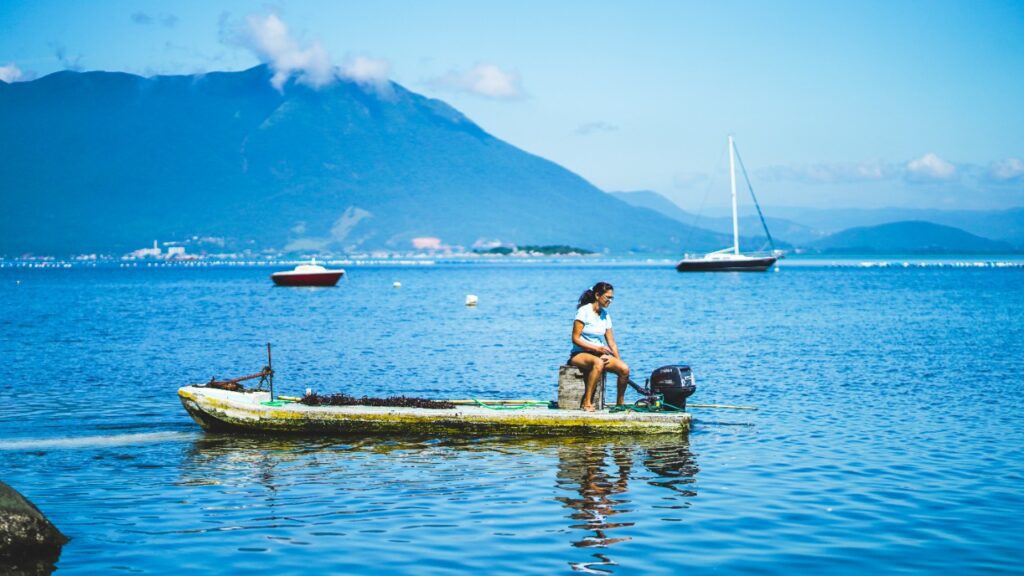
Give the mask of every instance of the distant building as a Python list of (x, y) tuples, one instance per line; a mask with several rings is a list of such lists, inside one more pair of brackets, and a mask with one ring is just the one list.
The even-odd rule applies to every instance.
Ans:
[(135, 258), (157, 258), (161, 256), (161, 251), (156, 240), (153, 240), (153, 248), (145, 248), (136, 250), (130, 253), (128, 257)]
[(445, 248), (440, 238), (434, 237), (417, 237), (410, 240), (414, 248), (420, 250), (441, 250)]

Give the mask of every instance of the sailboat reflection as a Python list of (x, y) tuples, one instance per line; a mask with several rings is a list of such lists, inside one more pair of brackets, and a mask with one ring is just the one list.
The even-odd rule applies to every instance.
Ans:
[[(606, 548), (632, 539), (628, 532), (636, 523), (629, 520), (630, 514), (646, 496), (636, 485), (666, 488), (687, 499), (697, 495), (693, 487), (698, 468), (686, 440), (674, 437), (655, 439), (577, 442), (558, 447), (559, 465), (556, 481), (556, 488), (576, 492), (574, 496), (559, 496), (554, 499), (570, 509), (571, 529), (586, 532), (582, 537), (571, 542), (575, 548)], [(594, 561), (569, 563), (573, 570), (592, 573), (610, 573), (600, 566), (617, 565), (607, 553), (594, 553)], [(684, 500), (666, 509), (686, 509), (690, 503)], [(635, 484), (631, 495), (629, 489), (631, 479)]]

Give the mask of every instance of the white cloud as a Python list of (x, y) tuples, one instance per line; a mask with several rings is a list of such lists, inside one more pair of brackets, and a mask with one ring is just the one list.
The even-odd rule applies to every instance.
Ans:
[(951, 163), (944, 160), (933, 153), (928, 153), (920, 158), (908, 162), (906, 166), (908, 178), (913, 180), (934, 181), (946, 181), (955, 180), (958, 176), (956, 166)]
[(898, 175), (898, 169), (892, 165), (876, 160), (871, 160), (858, 163), (825, 163), (805, 165), (797, 165), (775, 166), (764, 169), (759, 173), (767, 179), (778, 181), (793, 181), (805, 183), (853, 183), (885, 180)]
[(334, 65), (330, 55), (318, 40), (304, 43), (295, 38), (284, 21), (275, 12), (266, 15), (254, 14), (246, 17), (244, 26), (232, 19), (228, 13), (222, 13), (219, 19), (219, 33), (221, 42), (227, 45), (241, 46), (250, 50), (263, 62), (269, 66), (273, 73), (271, 84), (280, 91), (292, 77), (298, 82), (317, 89), (329, 85), (339, 78), (350, 80), (383, 96), (391, 96), (393, 92), (389, 78), (391, 68), (388, 61), (364, 56), (349, 56), (341, 69)]
[(393, 92), (389, 81), (390, 71), (390, 64), (385, 60), (372, 58), (364, 56), (352, 56), (347, 59), (342, 71), (342, 76), (364, 86), (372, 88), (382, 95), (389, 95)]
[(1024, 180), (1024, 161), (1018, 158), (1008, 158), (993, 163), (989, 166), (988, 175), (990, 179), (999, 182), (1007, 182)]
[(444, 246), (441, 239), (436, 237), (417, 237), (410, 240), (415, 249), (437, 250), (441, 250)]
[(8, 83), (15, 82), (23, 77), (23, 73), (13, 62), (4, 66), (0, 66), (0, 81)]
[(576, 135), (585, 136), (595, 133), (602, 132), (613, 132), (618, 130), (618, 126), (602, 121), (598, 121), (596, 122), (591, 122), (582, 124), (576, 128), (574, 132)]
[(436, 88), (471, 93), (488, 98), (508, 100), (521, 98), (523, 94), (520, 76), (516, 71), (507, 72), (495, 64), (481, 63), (464, 72), (452, 71), (441, 77), (431, 80), (430, 84)]
[(255, 52), (258, 57), (269, 65), (274, 73), (271, 82), (279, 91), (293, 74), (297, 81), (315, 88), (320, 88), (334, 81), (336, 74), (328, 53), (318, 41), (304, 47), (292, 37), (286, 24), (274, 13), (265, 16), (251, 15), (247, 17), (248, 33), (244, 39), (244, 44)]

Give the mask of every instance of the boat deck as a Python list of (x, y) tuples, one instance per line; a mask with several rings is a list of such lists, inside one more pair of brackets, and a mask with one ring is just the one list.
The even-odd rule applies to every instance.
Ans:
[(197, 386), (185, 386), (178, 391), (182, 404), (196, 422), (206, 430), (213, 432), (349, 434), (431, 434), (454, 435), (498, 434), (532, 436), (561, 435), (657, 433), (680, 434), (689, 431), (692, 416), (686, 412), (658, 413), (561, 410), (544, 407), (533, 407), (514, 410), (499, 410), (478, 406), (462, 406), (452, 409), (438, 409), (350, 406), (309, 406), (292, 402), (267, 404), (271, 396), (266, 392), (234, 392)]

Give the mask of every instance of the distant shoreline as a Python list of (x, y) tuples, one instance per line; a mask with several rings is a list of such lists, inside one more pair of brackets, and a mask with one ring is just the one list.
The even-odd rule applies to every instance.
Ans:
[[(630, 267), (672, 268), (678, 259), (659, 256), (624, 256), (618, 257), (595, 255), (585, 256), (557, 256), (499, 257), (365, 258), (317, 258), (318, 262), (333, 266), (366, 267), (423, 267), (444, 266), (517, 267), (525, 266)], [(834, 267), (891, 267), (898, 268), (921, 267), (963, 267), (1024, 268), (1024, 254), (964, 255), (804, 255), (788, 256), (777, 264), (777, 268)], [(308, 259), (237, 259), (169, 260), (147, 259), (126, 261), (115, 259), (79, 260), (73, 259), (39, 258), (35, 259), (0, 259), (0, 270), (51, 269), (122, 269), (253, 268), (275, 269), (291, 267), (309, 261)]]

